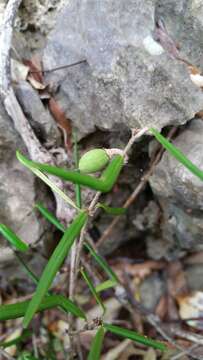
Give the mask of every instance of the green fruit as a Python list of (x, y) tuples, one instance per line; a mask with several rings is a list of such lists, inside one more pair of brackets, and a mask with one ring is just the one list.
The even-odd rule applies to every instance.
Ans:
[(109, 157), (104, 149), (93, 149), (84, 154), (81, 158), (79, 162), (79, 170), (83, 173), (94, 173), (101, 170), (107, 165), (109, 161)]

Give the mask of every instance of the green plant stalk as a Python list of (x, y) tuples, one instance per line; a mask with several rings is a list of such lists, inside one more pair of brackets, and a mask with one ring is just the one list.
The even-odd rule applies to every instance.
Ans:
[(98, 304), (100, 305), (103, 311), (104, 314), (106, 309), (100, 297), (97, 293), (95, 289), (91, 279), (88, 274), (84, 269), (81, 269), (81, 273), (90, 290)]
[(21, 163), (29, 168), (37, 169), (40, 171), (56, 176), (69, 181), (73, 183), (85, 186), (98, 191), (105, 192), (103, 193), (110, 191), (115, 183), (124, 164), (124, 158), (119, 155), (115, 155), (107, 167), (102, 174), (100, 178), (96, 178), (92, 176), (84, 174), (79, 173), (76, 171), (72, 171), (45, 164), (38, 163), (33, 161), (29, 160), (18, 151), (16, 153), (18, 159)]
[(50, 258), (41, 276), (35, 293), (27, 308), (23, 322), (23, 327), (26, 328), (29, 324), (38, 308), (43, 298), (47, 292), (56, 274), (63, 262), (65, 258), (68, 254), (74, 241), (80, 232), (88, 218), (88, 215), (86, 211), (83, 211), (76, 217), (72, 223), (65, 232), (62, 238)]
[(94, 338), (93, 339), (91, 346), (90, 352), (89, 352), (87, 360), (99, 360), (100, 358), (102, 345), (105, 333), (105, 331), (103, 327), (101, 325), (97, 331), (97, 332)]
[(103, 325), (106, 330), (111, 332), (119, 336), (130, 339), (139, 343), (158, 349), (162, 351), (166, 350), (166, 345), (163, 343), (156, 341), (145, 336), (130, 330), (120, 327), (113, 325), (104, 323)]
[(90, 245), (91, 244), (89, 244), (85, 242), (84, 245), (88, 250), (92, 256), (93, 256), (96, 261), (101, 267), (109, 277), (112, 280), (116, 283), (119, 282), (119, 281), (116, 275), (105, 260), (99, 255), (98, 255)]
[[(77, 307), (73, 302), (61, 295), (51, 295), (53, 296), (48, 296), (43, 299), (36, 311), (36, 312), (40, 312), (54, 307), (61, 306), (66, 312), (70, 312), (76, 316), (85, 319), (85, 315), (82, 310)], [(10, 304), (2, 305), (0, 308), (0, 321), (1, 321), (18, 318), (23, 317), (27, 311), (31, 301), (27, 300), (26, 301), (20, 302), (14, 304)]]
[(152, 128), (150, 130), (158, 141), (159, 141), (166, 150), (181, 163), (191, 172), (195, 175), (202, 180), (203, 180), (203, 171), (201, 170), (186, 157), (180, 150), (171, 143), (162, 135), (156, 130)]
[[(74, 144), (74, 158), (75, 166), (79, 174), (79, 172), (80, 172), (78, 168), (79, 160), (78, 148), (77, 141), (77, 136), (76, 131), (73, 132)], [(76, 204), (78, 208), (80, 208), (82, 207), (81, 190), (80, 185), (76, 183), (75, 186)]]

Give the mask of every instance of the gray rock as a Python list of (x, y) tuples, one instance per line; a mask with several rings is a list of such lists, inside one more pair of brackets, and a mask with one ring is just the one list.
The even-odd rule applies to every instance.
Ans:
[(190, 290), (192, 291), (196, 291), (203, 290), (203, 268), (202, 264), (192, 264), (194, 265), (187, 266), (185, 270), (185, 274), (188, 285)]
[[(16, 133), (10, 120), (0, 104), (0, 201), (1, 205), (0, 210), (0, 222), (9, 226), (25, 241), (30, 244), (32, 244), (39, 240), (46, 228), (42, 225), (45, 223), (38, 219), (37, 213), (33, 211), (33, 205), (36, 200), (37, 194), (40, 194), (40, 186), (36, 182), (34, 176), (17, 161), (15, 154), (16, 149), (26, 152), (21, 139)], [(0, 267), (5, 265), (9, 261), (13, 260), (13, 252), (1, 235), (0, 236)]]
[(49, 147), (51, 145), (56, 147), (57, 143), (60, 144), (61, 136), (56, 123), (53, 118), (49, 112), (49, 110), (44, 107), (38, 93), (28, 82), (24, 81), (20, 81), (15, 87), (15, 91), (18, 99), (30, 123), (39, 139), (44, 143), (48, 142)]
[[(68, 69), (57, 71), (47, 76), (47, 82), (52, 83), (58, 90), (58, 100), (66, 113), (83, 135), (91, 132), (97, 127), (103, 129), (111, 129), (115, 124), (124, 123), (130, 127), (155, 126), (159, 129), (170, 124), (183, 124), (194, 116), (202, 107), (203, 94), (191, 81), (185, 65), (172, 58), (158, 43), (153, 40), (153, 33), (155, 21), (154, 16), (157, 12), (157, 1), (153, 0), (141, 1), (142, 0), (129, 1), (127, 5), (121, 0), (90, 1), (70, 0), (59, 15), (54, 29), (48, 39), (43, 58), (44, 68), (51, 68), (84, 59), (88, 62)], [(184, 6), (185, 1), (179, 1), (175, 9), (183, 9), (179, 16), (180, 28), (184, 43), (183, 50), (184, 57), (190, 56), (184, 49), (188, 49), (192, 39), (187, 40), (188, 21), (193, 25), (192, 18), (197, 27), (198, 20), (194, 16), (195, 1), (191, 1), (193, 7)], [(174, 1), (170, 0), (169, 2), (161, 1), (160, 13), (166, 16), (166, 22), (172, 24), (169, 28), (172, 37), (176, 39), (177, 29), (176, 19), (171, 16)], [(199, 53), (203, 51), (202, 40), (198, 43)]]
[(146, 308), (151, 311), (154, 311), (157, 304), (161, 296), (164, 292), (165, 288), (164, 282), (158, 274), (152, 274), (143, 281), (140, 287), (141, 302), (145, 308)]
[[(163, 218), (161, 224), (161, 240), (159, 239), (159, 246), (162, 241), (163, 250), (162, 255), (169, 259), (180, 256), (187, 250), (193, 250), (203, 249), (203, 242), (202, 238), (203, 226), (203, 184), (201, 180), (195, 176), (168, 153), (165, 153), (161, 161), (157, 166), (150, 180), (150, 183), (154, 193), (159, 200), (163, 213)], [(200, 168), (203, 169), (203, 123), (201, 119), (193, 119), (186, 128), (176, 139), (174, 143), (190, 160)], [(153, 244), (154, 240), (150, 239), (151, 244), (148, 244), (150, 251), (150, 255), (157, 258), (157, 252), (154, 252)]]
[(203, 43), (203, 2), (200, 0), (178, 0), (180, 1), (172, 0), (168, 1), (162, 0), (158, 0), (156, 5), (156, 9), (155, 14), (157, 18), (162, 18), (165, 24), (168, 31), (176, 41), (180, 47), (181, 53), (185, 58), (191, 61), (194, 65), (199, 66), (203, 71), (203, 57), (202, 53)]

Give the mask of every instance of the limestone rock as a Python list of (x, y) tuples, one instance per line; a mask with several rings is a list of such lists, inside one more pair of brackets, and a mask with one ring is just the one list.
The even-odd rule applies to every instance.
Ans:
[[(163, 255), (169, 258), (173, 258), (183, 254), (185, 250), (194, 250), (203, 249), (202, 233), (203, 229), (203, 224), (202, 220), (203, 214), (203, 182), (189, 171), (174, 158), (166, 152), (161, 161), (157, 166), (153, 175), (150, 180), (150, 183), (154, 193), (159, 200), (163, 213), (163, 220), (161, 226), (161, 237), (163, 240), (157, 240), (163, 244)], [(201, 119), (195, 119), (190, 122), (186, 128), (176, 139), (174, 143), (190, 160), (200, 168), (203, 169), (203, 123)], [(157, 258), (157, 253), (154, 253), (155, 248), (152, 246), (155, 241), (151, 239), (152, 242), (150, 246), (150, 255)]]
[[(9, 226), (25, 241), (30, 244), (35, 243), (42, 235), (45, 229), (41, 221), (33, 210), (33, 205), (36, 200), (37, 193), (36, 188), (38, 188), (38, 195), (40, 187), (36, 183), (35, 177), (18, 162), (15, 155), (16, 148), (24, 152), (25, 152), (25, 147), (23, 146), (22, 141), (13, 128), (13, 126), (0, 103), (0, 201), (1, 205), (0, 210), (0, 222)], [(0, 266), (13, 259), (13, 252), (1, 235), (0, 238)]]
[(202, 107), (203, 94), (191, 81), (186, 65), (172, 58), (153, 38), (155, 19), (160, 14), (166, 21), (171, 37), (176, 40), (178, 24), (174, 24), (178, 17), (172, 17), (174, 11), (179, 12), (178, 22), (181, 33), (180, 39), (183, 55), (188, 61), (198, 60), (197, 52), (202, 54), (203, 48), (201, 35), (194, 46), (200, 46), (191, 60), (188, 51), (191, 41), (190, 34), (187, 34), (189, 21), (191, 29), (194, 22), (198, 32), (198, 12), (195, 6), (195, 1), (191, 1), (193, 6), (187, 7), (184, 0), (179, 1), (177, 6), (173, 0), (167, 2), (151, 0), (143, 1), (139, 0), (129, 1), (127, 5), (123, 0), (92, 1), (70, 0), (59, 14), (54, 28), (48, 39), (43, 58), (44, 68), (50, 68), (75, 62), (85, 58), (87, 62), (68, 69), (57, 71), (47, 76), (47, 81), (58, 89), (58, 100), (68, 116), (79, 130), (82, 135), (92, 132), (95, 128), (110, 129), (116, 124), (124, 123), (130, 127), (141, 127), (153, 125), (159, 129), (170, 124), (183, 124), (194, 116)]
[(28, 119), (36, 134), (42, 143), (47, 143), (51, 144), (56, 147), (57, 143), (60, 143), (61, 137), (60, 133), (57, 127), (57, 125), (53, 118), (47, 109), (43, 105), (38, 93), (28, 82), (24, 81), (20, 81), (15, 87), (15, 91), (18, 99)]

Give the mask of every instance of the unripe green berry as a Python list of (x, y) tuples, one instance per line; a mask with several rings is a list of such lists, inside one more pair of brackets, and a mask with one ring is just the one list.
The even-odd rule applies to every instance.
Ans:
[(79, 170), (83, 173), (94, 173), (101, 170), (107, 165), (109, 161), (109, 157), (104, 149), (93, 149), (89, 151), (82, 156), (79, 162)]

